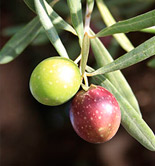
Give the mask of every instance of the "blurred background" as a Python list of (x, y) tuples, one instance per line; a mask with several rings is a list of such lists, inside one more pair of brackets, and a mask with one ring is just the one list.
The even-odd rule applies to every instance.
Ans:
[[(155, 166), (155, 153), (146, 149), (130, 136), (121, 126), (115, 137), (107, 143), (94, 145), (86, 142), (76, 135), (71, 125), (68, 113), (70, 101), (58, 107), (50, 107), (39, 104), (32, 96), (29, 89), (29, 79), (32, 71), (39, 62), (48, 57), (57, 55), (55, 50), (48, 40), (43, 31), (24, 51), (21, 55), (12, 62), (4, 65), (0, 65), (0, 166), (57, 166), (66, 164), (68, 166)], [(148, 66), (149, 59), (122, 71), (134, 92), (139, 102), (143, 117), (150, 127), (155, 131), (155, 74), (154, 69)], [(0, 6), (0, 49), (7, 42), (10, 37), (32, 19), (36, 15), (21, 0), (7, 1), (2, 0)], [(107, 0), (106, 3), (117, 21), (129, 18), (148, 11), (154, 9), (155, 5), (155, 0), (128, 0), (124, 1), (120, 0)], [(71, 58), (74, 60), (80, 51), (77, 38), (68, 32), (59, 31), (62, 40)], [(111, 37), (100, 38), (115, 59), (125, 53), (119, 46), (115, 40)], [(127, 34), (134, 46), (137, 46), (154, 35), (152, 34), (137, 32)], [(96, 6), (92, 18), (91, 26), (96, 33), (105, 26), (102, 21)], [(53, 7), (63, 18), (70, 22), (69, 13), (65, 0), (62, 0)], [(93, 54), (90, 51), (89, 65), (95, 66)], [(83, 10), (85, 7), (85, 1), (83, 1)]]

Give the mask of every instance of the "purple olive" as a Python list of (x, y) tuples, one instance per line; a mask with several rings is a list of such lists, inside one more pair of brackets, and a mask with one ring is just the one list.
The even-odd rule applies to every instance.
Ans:
[(116, 133), (120, 125), (121, 119), (121, 114), (120, 109), (118, 103), (115, 98), (109, 91), (104, 88), (100, 86), (96, 86), (92, 85), (87, 91), (82, 90), (76, 94), (71, 104), (70, 113), (70, 118), (74, 129), (79, 136), (88, 142), (95, 143), (103, 143), (111, 139)]

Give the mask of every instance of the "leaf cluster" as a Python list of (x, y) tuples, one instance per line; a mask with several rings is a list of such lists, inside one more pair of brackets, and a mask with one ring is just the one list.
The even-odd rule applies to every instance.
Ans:
[[(67, 0), (68, 9), (70, 14), (72, 25), (65, 21), (52, 7), (57, 3), (57, 0), (23, 0), (27, 5), (37, 16), (33, 19), (19, 31), (13, 35), (13, 36), (3, 47), (0, 52), (0, 64), (4, 64), (12, 61), (19, 55), (20, 55), (29, 44), (36, 39), (43, 28), (49, 40), (60, 56), (69, 58), (67, 51), (59, 36), (58, 29), (69, 32), (78, 37), (81, 50), (81, 54), (78, 58), (80, 62), (81, 73), (87, 83), (87, 76), (91, 76), (93, 80), (93, 83), (100, 85), (108, 89), (112, 93), (113, 93), (119, 103), (121, 109), (122, 117), (121, 123), (126, 130), (131, 135), (144, 146), (151, 151), (155, 151), (155, 137), (153, 132), (143, 119), (137, 100), (125, 78), (120, 70), (140, 62), (154, 55), (155, 55), (155, 36), (149, 39), (135, 48), (127, 37), (125, 33), (136, 31), (151, 33), (154, 33), (155, 19), (155, 10), (150, 11), (132, 18), (118, 22), (117, 23), (103, 0), (96, 0), (96, 4), (99, 12), (106, 26), (96, 34), (90, 29), (90, 21), (94, 8), (94, 0), (87, 0), (86, 2), (87, 6), (85, 20), (85, 25), (83, 22), (83, 16), (81, 0)], [(114, 60), (99, 38), (99, 37), (103, 37), (113, 35), (119, 44), (127, 53), (115, 60)], [(90, 44), (91, 46), (99, 69), (95, 70), (91, 67), (87, 66), (87, 62), (89, 54)], [(149, 62), (149, 66), (155, 66), (154, 59)], [(77, 64), (78, 60), (76, 60)]]

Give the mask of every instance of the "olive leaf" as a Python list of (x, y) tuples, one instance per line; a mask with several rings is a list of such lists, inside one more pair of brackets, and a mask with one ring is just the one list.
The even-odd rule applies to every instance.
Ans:
[(152, 58), (154, 59), (149, 60), (147, 64), (149, 67), (154, 68), (155, 68), (155, 58)]
[(142, 32), (155, 34), (155, 26), (154, 26), (140, 30)]
[[(96, 34), (97, 37), (101, 37), (111, 35), (118, 33), (126, 33), (134, 31), (138, 31), (155, 25), (155, 10), (153, 10), (151, 11), (146, 13), (135, 17), (133, 17), (127, 20), (122, 21), (118, 21), (120, 22), (114, 24), (109, 27), (105, 28)], [(146, 30), (142, 30), (144, 31), (146, 31)], [(146, 29), (148, 30), (150, 29)]]
[[(133, 92), (125, 78), (121, 72), (122, 71), (116, 71), (114, 72), (113, 72), (105, 74), (108, 79), (113, 83), (119, 92), (124, 98), (128, 99), (129, 102), (138, 113), (141, 117), (141, 115), (138, 103), (136, 98), (135, 97)], [(99, 38), (95, 37), (97, 38), (93, 38), (89, 41), (91, 41), (91, 44), (92, 50), (94, 54), (98, 67), (101, 67), (108, 64), (108, 63), (113, 62), (113, 58), (111, 56), (108, 51), (102, 43)], [(91, 29), (90, 32), (93, 36), (94, 34), (92, 30)]]
[(76, 31), (79, 38), (79, 42), (81, 47), (82, 47), (82, 43), (84, 34), (83, 22), (82, 13), (82, 9), (81, 0), (67, 0), (67, 1), (69, 8), (72, 22), (73, 26)]
[(32, 46), (36, 46), (43, 45), (49, 43), (49, 40), (46, 34), (44, 29), (43, 28), (42, 26), (40, 32), (34, 40), (30, 43)]
[(38, 14), (40, 21), (45, 30), (48, 37), (51, 42), (59, 54), (60, 56), (68, 58), (68, 55), (64, 46), (61, 41), (61, 39), (60, 39), (56, 30), (51, 20), (50, 19), (45, 6), (45, 0), (34, 0), (37, 14)]
[(35, 9), (34, 0), (24, 0), (25, 4), (34, 12), (35, 12)]
[[(36, 39), (41, 32), (40, 31), (42, 28), (38, 16), (37, 16), (33, 19), (26, 25), (20, 30), (14, 34), (14, 35), (3, 47), (0, 52), (0, 64), (8, 63), (15, 59), (18, 55), (20, 55), (29, 44), (35, 39)], [(76, 33), (74, 29), (58, 15), (55, 11), (48, 8), (49, 15), (51, 20), (52, 20), (54, 26), (57, 28), (68, 31), (75, 34)], [(44, 38), (45, 40), (47, 39), (45, 38)], [(55, 21), (58, 20), (60, 21)]]
[(25, 26), (12, 37), (4, 46), (1, 50), (0, 53), (0, 64), (4, 64), (10, 62), (16, 58), (36, 37), (39, 33), (41, 28), (40, 23), (38, 17), (36, 17)]
[[(25, 4), (34, 12), (35, 12), (35, 7), (34, 0), (24, 0)], [(59, 1), (57, 0), (47, 0), (48, 3), (54, 2), (52, 3), (55, 4), (55, 2)]]
[[(107, 26), (110, 26), (116, 23), (115, 19), (114, 19), (106, 5), (104, 4), (103, 0), (96, 0), (97, 5), (100, 12), (101, 16), (103, 20)], [(121, 33), (119, 34), (115, 34), (113, 35), (114, 37), (118, 42), (123, 49), (128, 52), (134, 48), (134, 47), (125, 34)]]
[(24, 24), (18, 24), (20, 25), (15, 25), (7, 27), (4, 29), (3, 29), (1, 34), (4, 36), (8, 37), (12, 36), (19, 31), (26, 25)]
[(73, 29), (71, 25), (70, 25), (65, 21), (62, 19), (63, 18), (59, 16), (52, 8), (46, 1), (44, 1), (48, 14), (52, 21), (52, 22), (56, 28), (65, 30), (70, 32), (74, 34), (75, 35), (77, 35), (75, 30)]
[(144, 60), (154, 55), (155, 55), (155, 36), (150, 39), (146, 41), (134, 49), (122, 56), (118, 58), (114, 61), (96, 70), (95, 72), (91, 73), (92, 76), (95, 75), (108, 73), (113, 71), (120, 70), (135, 64)]
[[(130, 104), (128, 101), (128, 99), (124, 98), (121, 94), (117, 89), (118, 88), (114, 86), (116, 85), (111, 83), (105, 76), (101, 75), (93, 77), (93, 83), (98, 84), (104, 87), (110, 91), (115, 97), (119, 104), (121, 111), (121, 123), (128, 133), (133, 137), (145, 147), (150, 150), (153, 151), (155, 151), (155, 136), (152, 130), (151, 129), (143, 119), (139, 115), (136, 111)], [(92, 68), (88, 67), (87, 66), (87, 70), (90, 71), (94, 71)]]
[(81, 60), (80, 64), (81, 68), (82, 76), (84, 75), (85, 70), (88, 58), (89, 51), (90, 43), (89, 37), (87, 33), (85, 33), (83, 40), (81, 52), (82, 57)]

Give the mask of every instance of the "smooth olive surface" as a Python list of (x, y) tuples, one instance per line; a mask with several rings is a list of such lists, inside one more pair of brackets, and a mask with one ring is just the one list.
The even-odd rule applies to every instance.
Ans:
[(109, 91), (104, 88), (100, 86), (91, 86), (88, 91), (86, 91), (82, 90), (77, 93), (73, 100), (71, 104), (70, 113), (70, 118), (74, 129), (79, 136), (88, 142), (93, 143), (103, 143), (111, 139), (116, 133), (120, 125), (121, 119), (121, 114), (119, 106), (115, 98)]
[(59, 105), (64, 103), (74, 96), (78, 90), (80, 86), (81, 82), (81, 76), (80, 71), (76, 64), (71, 60), (66, 58), (58, 57), (52, 57), (44, 60), (36, 66), (36, 67), (32, 73), (30, 80), (30, 89), (32, 94), (37, 101), (45, 105), (54, 106)]

